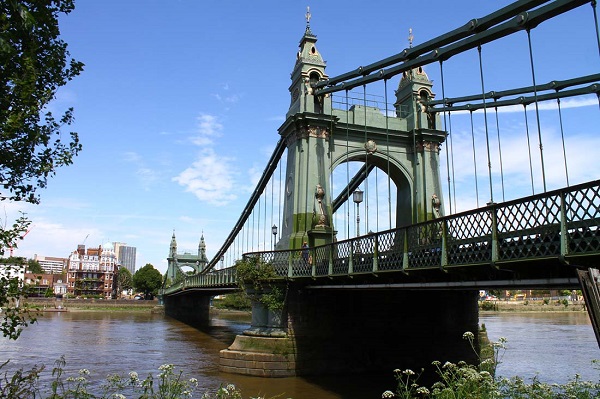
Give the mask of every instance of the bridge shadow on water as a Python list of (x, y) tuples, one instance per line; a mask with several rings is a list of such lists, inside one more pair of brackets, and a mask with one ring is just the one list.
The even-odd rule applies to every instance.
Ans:
[[(212, 376), (223, 385), (232, 383), (242, 391), (244, 397), (253, 397), (307, 399), (317, 398), (321, 399), (358, 398), (380, 398), (383, 392), (387, 390), (395, 392), (397, 387), (397, 382), (394, 376), (394, 371), (391, 369), (386, 371), (334, 374), (305, 375), (297, 377), (281, 378), (267, 378), (218, 372)], [(211, 316), (209, 325), (186, 325), (206, 335), (219, 342), (218, 346), (224, 349), (233, 343), (236, 335), (241, 334), (250, 327), (250, 313), (244, 312), (215, 311)], [(423, 375), (418, 381), (419, 385), (431, 386), (432, 376)], [(211, 356), (217, 364), (219, 360), (218, 353), (214, 347), (210, 350), (216, 352)], [(211, 365), (210, 369), (217, 369), (216, 365)], [(362, 345), (360, 341), (355, 345)], [(399, 363), (398, 368), (403, 368)]]

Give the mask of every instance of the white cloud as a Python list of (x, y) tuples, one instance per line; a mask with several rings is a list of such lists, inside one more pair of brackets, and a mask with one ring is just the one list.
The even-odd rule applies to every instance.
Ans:
[(199, 155), (196, 161), (172, 180), (185, 187), (185, 191), (193, 193), (199, 199), (212, 205), (224, 205), (237, 198), (235, 196), (234, 174), (231, 164), (235, 159), (218, 156), (211, 148), (205, 148)]
[(212, 115), (201, 113), (197, 118), (197, 134), (191, 137), (190, 139), (193, 144), (201, 147), (205, 147), (213, 144), (214, 142), (213, 138), (222, 136), (223, 126), (219, 121), (217, 117)]
[(160, 172), (148, 167), (142, 157), (138, 153), (134, 152), (124, 152), (123, 155), (123, 159), (127, 162), (131, 163), (135, 165), (135, 169), (134, 174), (140, 184), (144, 190), (148, 191), (155, 182), (159, 180), (160, 176)]

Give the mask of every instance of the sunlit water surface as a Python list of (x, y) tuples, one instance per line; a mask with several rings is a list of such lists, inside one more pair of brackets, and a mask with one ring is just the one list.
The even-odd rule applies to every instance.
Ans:
[[(9, 364), (11, 369), (43, 364), (47, 367), (42, 379), (49, 380), (54, 361), (65, 355), (67, 374), (72, 375), (84, 367), (92, 372), (91, 379), (97, 381), (112, 373), (127, 373), (135, 370), (142, 378), (149, 373), (156, 375), (161, 364), (173, 364), (187, 375), (197, 378), (202, 388), (198, 396), (207, 389), (216, 390), (221, 384), (232, 383), (242, 389), (244, 396), (291, 397), (296, 399), (379, 398), (384, 390), (395, 388), (392, 372), (388, 375), (355, 377), (351, 376), (269, 379), (221, 373), (218, 369), (219, 353), (233, 342), (235, 336), (248, 327), (247, 321), (221, 317), (214, 318), (210, 326), (200, 331), (170, 318), (146, 313), (110, 312), (70, 312), (45, 314), (37, 324), (25, 329), (17, 342), (0, 337), (0, 360), (12, 359)], [(490, 340), (496, 340), (501, 336), (508, 338), (507, 347), (498, 370), (500, 376), (519, 375), (526, 378), (538, 376), (542, 381), (564, 383), (578, 372), (584, 379), (599, 381), (599, 372), (591, 367), (591, 359), (600, 359), (600, 352), (588, 317), (586, 313), (506, 314), (481, 314), (480, 321), (486, 325)]]

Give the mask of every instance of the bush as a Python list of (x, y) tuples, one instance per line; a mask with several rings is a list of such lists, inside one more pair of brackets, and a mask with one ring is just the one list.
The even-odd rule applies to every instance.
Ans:
[(213, 302), (214, 307), (220, 309), (246, 310), (251, 310), (251, 304), (250, 300), (246, 295), (242, 293), (237, 292), (235, 293), (225, 295), (222, 299), (215, 299)]
[[(549, 399), (561, 398), (580, 399), (591, 399), (600, 397), (600, 383), (595, 383), (584, 381), (577, 375), (566, 384), (546, 384), (539, 381), (536, 376), (529, 384), (519, 377), (508, 379), (504, 378), (498, 381), (494, 377), (496, 368), (506, 348), (506, 339), (502, 338), (491, 344), (494, 354), (492, 359), (480, 359), (479, 365), (470, 365), (463, 362), (453, 363), (449, 362), (443, 363), (434, 360), (433, 365), (439, 380), (432, 384), (430, 388), (418, 385), (417, 381), (420, 375), (409, 369), (403, 371), (398, 369), (393, 371), (398, 384), (396, 392), (386, 391), (382, 394), (382, 398), (420, 399), (425, 398), (450, 399), (499, 399), (522, 399), (526, 398)], [(470, 343), (471, 349), (475, 350), (474, 340), (476, 335), (467, 331), (462, 337)], [(594, 367), (598, 370), (598, 361), (594, 361)]]

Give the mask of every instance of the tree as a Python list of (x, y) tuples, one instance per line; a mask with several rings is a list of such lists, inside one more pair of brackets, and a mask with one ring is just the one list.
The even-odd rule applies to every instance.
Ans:
[[(71, 164), (82, 148), (77, 133), (71, 131), (67, 137), (63, 137), (62, 128), (73, 123), (73, 110), (68, 108), (58, 120), (46, 108), (55, 97), (57, 90), (83, 71), (83, 64), (71, 58), (66, 43), (59, 38), (60, 32), (58, 22), (59, 14), (69, 14), (74, 8), (74, 0), (0, 0), (0, 201), (8, 200), (39, 203), (38, 189), (46, 187), (48, 178), (54, 176), (58, 167)], [(22, 294), (22, 284), (16, 276), (4, 274), (0, 280), (0, 306), (3, 310), (0, 331), (6, 336), (16, 340), (22, 327), (35, 320), (17, 306)], [(31, 222), (22, 214), (11, 226), (6, 219), (0, 219), (0, 255), (4, 254), (5, 248), (16, 248), (17, 241), (23, 237)]]
[(157, 294), (162, 282), (162, 275), (158, 270), (154, 268), (152, 264), (147, 264), (143, 267), (134, 273), (132, 281), (136, 291), (140, 291), (144, 292), (145, 296), (153, 295)]
[(14, 266), (5, 264), (0, 269), (0, 307), (2, 307), (2, 316), (0, 324), (0, 331), (4, 337), (16, 340), (19, 336), (23, 328), (36, 321), (35, 317), (29, 314), (28, 310), (24, 310), (19, 306), (22, 299), (27, 298), (27, 287), (25, 287), (23, 281), (18, 277), (19, 271), (24, 271), (24, 267), (21, 265)]
[[(1, 186), (0, 200), (9, 200), (39, 203), (38, 189), (46, 187), (48, 178), (54, 175), (60, 166), (69, 165), (81, 149), (77, 133), (70, 131), (68, 140), (63, 137), (62, 128), (73, 123), (73, 108), (68, 109), (58, 120), (47, 109), (48, 104), (55, 98), (57, 90), (83, 71), (83, 64), (71, 58), (65, 42), (59, 38), (58, 18), (60, 13), (69, 14), (74, 8), (74, 0), (0, 0), (0, 182)], [(29, 222), (25, 217), (21, 217), (9, 228), (5, 219), (0, 228), (0, 255), (8, 247), (16, 248), (16, 242), (27, 229)]]
[(33, 259), (29, 259), (27, 262), (27, 270), (29, 273), (44, 274), (44, 271), (38, 261)]
[(116, 280), (117, 282), (116, 293), (119, 297), (122, 291), (131, 289), (133, 287), (132, 280), (132, 274), (128, 269), (124, 267), (120, 267), (117, 273), (117, 278)]

